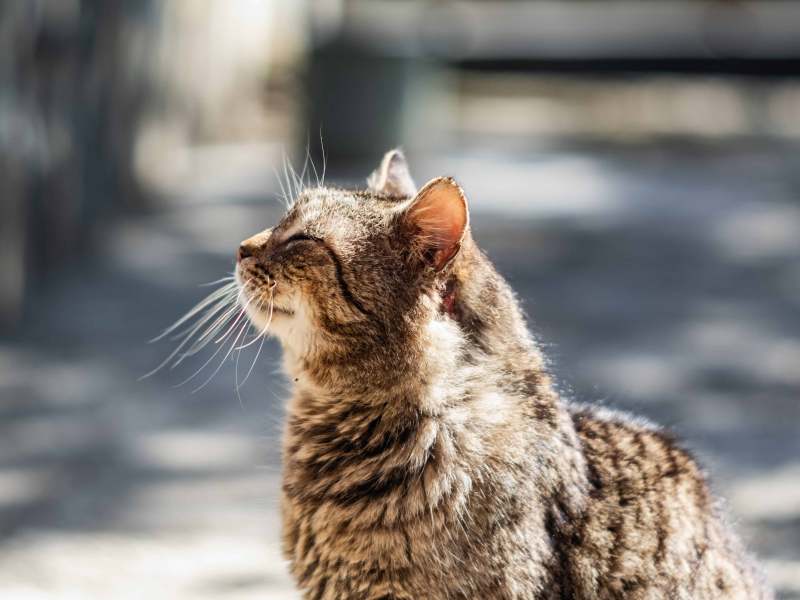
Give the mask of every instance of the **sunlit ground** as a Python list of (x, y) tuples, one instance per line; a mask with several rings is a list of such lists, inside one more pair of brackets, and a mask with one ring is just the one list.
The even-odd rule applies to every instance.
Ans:
[[(201, 390), (191, 393), (213, 372), (214, 362), (187, 385), (174, 387), (202, 366), (209, 354), (139, 382), (168, 352), (170, 345), (145, 343), (209, 291), (197, 285), (228, 274), (237, 241), (278, 219), (279, 203), (225, 202), (273, 193), (272, 169), (256, 160), (224, 181), (211, 177), (183, 184), (173, 208), (166, 213), (124, 221), (108, 231), (101, 254), (59, 272), (36, 298), (19, 338), (0, 341), (0, 594), (5, 598), (295, 598), (280, 552), (277, 508), (280, 422), (286, 384), (278, 372), (278, 347), (269, 342), (239, 399), (234, 391), (234, 363), (228, 363)], [(726, 494), (733, 517), (785, 598), (800, 598), (800, 160), (796, 146), (674, 145), (604, 148), (572, 147), (549, 152), (488, 150), (412, 160), (420, 182), (435, 174), (455, 174), (471, 197), (474, 235), (518, 291), (567, 395), (631, 409), (675, 428), (711, 469), (715, 488)], [(254, 354), (245, 352), (240, 361), (248, 367)]]

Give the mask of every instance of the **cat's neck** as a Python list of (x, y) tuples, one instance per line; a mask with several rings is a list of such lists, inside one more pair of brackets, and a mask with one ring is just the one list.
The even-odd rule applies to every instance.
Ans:
[(388, 347), (385, 342), (377, 341), (375, 348), (365, 347), (359, 350), (335, 348), (318, 350), (311, 355), (301, 355), (284, 346), (284, 367), (297, 393), (327, 398), (335, 402), (356, 404), (381, 403), (393, 399), (398, 403), (419, 407), (423, 411), (435, 409), (432, 403), (453, 377), (464, 365), (465, 350), (463, 336), (456, 324), (440, 319), (432, 319), (418, 330), (406, 332), (401, 341), (395, 341), (395, 348)]
[(375, 350), (366, 349), (357, 355), (332, 352), (316, 354), (313, 358), (295, 355), (290, 349), (285, 349), (284, 366), (295, 391), (293, 409), (312, 410), (328, 411), (334, 405), (343, 410), (350, 406), (363, 407), (372, 406), (381, 411), (392, 408), (383, 418), (418, 416), (434, 416), (457, 404), (464, 398), (480, 394), (490, 383), (496, 388), (539, 398), (548, 406), (557, 402), (540, 355), (525, 332), (521, 339), (507, 338), (494, 345), (476, 345), (459, 324), (449, 319), (433, 318), (393, 352), (387, 352), (386, 346)]

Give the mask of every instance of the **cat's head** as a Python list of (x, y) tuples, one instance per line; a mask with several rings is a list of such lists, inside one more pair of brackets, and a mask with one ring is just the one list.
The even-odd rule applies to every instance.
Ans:
[[(255, 327), (276, 335), (296, 359), (322, 352), (331, 360), (348, 360), (367, 357), (381, 358), (386, 365), (414, 351), (412, 338), (434, 320), (470, 328), (496, 317), (499, 304), (493, 297), (505, 289), (490, 267), (481, 269), (482, 256), (470, 237), (468, 205), (463, 191), (451, 177), (435, 178), (417, 190), (402, 154), (396, 150), (387, 153), (377, 170), (369, 177), (367, 190), (357, 191), (324, 187), (307, 188), (301, 192), (279, 223), (244, 241), (239, 247), (236, 274), (247, 312)], [(489, 287), (489, 296), (477, 297)], [(515, 302), (507, 293), (505, 301)]]

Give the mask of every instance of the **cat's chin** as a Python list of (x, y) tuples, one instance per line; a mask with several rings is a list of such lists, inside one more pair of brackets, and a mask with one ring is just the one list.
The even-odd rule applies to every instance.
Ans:
[(290, 320), (294, 317), (295, 313), (291, 309), (273, 306), (271, 311), (267, 311), (259, 309), (249, 304), (246, 309), (247, 317), (256, 329), (263, 332), (268, 335), (276, 335), (275, 329), (277, 324), (283, 321)]

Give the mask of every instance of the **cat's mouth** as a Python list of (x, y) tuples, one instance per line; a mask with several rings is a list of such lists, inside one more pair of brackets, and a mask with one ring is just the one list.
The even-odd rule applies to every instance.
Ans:
[(243, 303), (246, 307), (255, 304), (260, 304), (257, 308), (253, 307), (256, 312), (265, 317), (276, 316), (282, 316), (291, 317), (295, 315), (295, 311), (287, 307), (278, 305), (274, 300), (259, 303), (258, 301), (254, 302), (252, 300), (261, 296), (257, 292), (251, 291), (246, 287), (243, 289), (244, 293), (244, 298)]
[(279, 305), (270, 294), (269, 294), (249, 283), (239, 284), (242, 296), (240, 301), (250, 316), (258, 321), (265, 320), (271, 320), (277, 317), (294, 317), (295, 311), (290, 308)]
[(293, 316), (295, 312), (289, 308), (281, 306), (275, 302), (274, 295), (275, 283), (269, 272), (245, 268), (252, 259), (246, 258), (237, 265), (236, 274), (236, 279), (242, 295), (241, 302), (245, 307), (252, 306), (251, 311), (267, 316), (271, 313), (276, 315)]

